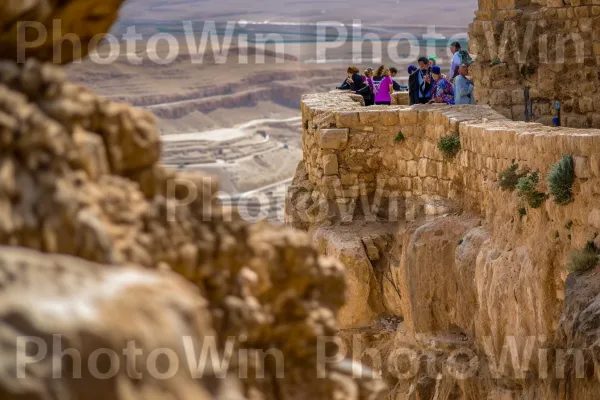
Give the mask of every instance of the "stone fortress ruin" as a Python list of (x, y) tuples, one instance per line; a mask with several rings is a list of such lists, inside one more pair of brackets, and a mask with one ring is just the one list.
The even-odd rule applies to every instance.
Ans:
[[(595, 109), (598, 80), (593, 44), (600, 8), (595, 1), (482, 1), (470, 34), (470, 49), (478, 58), (472, 70), (480, 106), (417, 106), (363, 107), (355, 96), (339, 93), (305, 95), (302, 102), (304, 158), (289, 190), (286, 208), (289, 225), (309, 231), (320, 253), (336, 258), (346, 266), (349, 298), (338, 316), (346, 351), (380, 373), (390, 389), (389, 399), (596, 399), (599, 388), (600, 282), (597, 277), (600, 240), (600, 130), (584, 129), (597, 125)], [(528, 23), (552, 37), (571, 34), (580, 38), (565, 44), (565, 62), (552, 49), (547, 56), (533, 41), (545, 41), (539, 30), (528, 40)], [(551, 127), (555, 100), (560, 100), (562, 127)], [(532, 47), (528, 56), (520, 61), (518, 51), (523, 40)], [(501, 57), (488, 47), (488, 39), (500, 43)], [(578, 59), (574, 46), (583, 45), (583, 59)], [(547, 47), (556, 50), (556, 42)]]
[[(599, 383), (593, 374), (597, 352), (600, 283), (594, 271), (570, 273), (565, 268), (574, 249), (583, 249), (589, 243), (600, 246), (600, 159), (595, 149), (600, 148), (600, 131), (569, 128), (550, 128), (541, 124), (511, 121), (487, 106), (417, 106), (363, 107), (346, 94), (329, 93), (304, 96), (302, 110), (308, 128), (303, 132), (304, 157), (288, 194), (287, 215), (290, 225), (309, 231), (321, 253), (342, 261), (347, 270), (348, 300), (339, 315), (342, 334), (355, 357), (381, 371), (395, 399), (410, 399), (411, 392), (424, 399), (593, 399)], [(520, 173), (527, 170), (540, 175), (536, 190), (541, 194), (550, 192), (545, 178), (566, 153), (573, 157), (573, 202), (559, 206), (551, 197), (539, 204), (502, 187), (498, 177), (518, 163)], [(396, 367), (396, 348), (421, 360), (406, 379), (406, 366)], [(477, 370), (467, 364), (457, 367), (452, 356), (456, 351), (478, 357)], [(461, 148), (451, 157), (439, 148), (445, 138), (459, 138)], [(581, 351), (583, 364), (576, 368), (573, 359), (562, 360), (556, 353), (570, 349)], [(500, 365), (501, 354), (514, 344), (515, 355), (531, 354), (515, 366), (505, 357)], [(459, 379), (446, 369), (455, 368), (473, 372)], [(551, 354), (543, 366), (539, 366), (538, 354)], [(584, 367), (586, 372), (576, 380), (576, 369)]]
[[(105, 99), (69, 81), (60, 67), (51, 64), (52, 35), (26, 54), (26, 63), (17, 63), (17, 22), (27, 18), (51, 28), (53, 19), (61, 19), (64, 34), (74, 33), (87, 40), (110, 27), (123, 0), (0, 0), (1, 17), (0, 108), (0, 393), (1, 399), (176, 399), (180, 400), (219, 399), (480, 400), (595, 399), (599, 390), (600, 282), (593, 264), (600, 241), (600, 131), (512, 121), (520, 102), (517, 92), (529, 85), (534, 111), (562, 91), (541, 92), (540, 86), (515, 75), (522, 66), (478, 60), (476, 76), (479, 94), (493, 106), (419, 106), (361, 107), (351, 95), (340, 93), (306, 95), (302, 101), (304, 161), (300, 164), (287, 200), (287, 219), (294, 228), (245, 223), (213, 201), (218, 184), (204, 175), (176, 173), (159, 165), (160, 137), (151, 113)], [(477, 21), (550, 14), (582, 15), (582, 5), (593, 16), (595, 6), (583, 3), (481, 1)], [(489, 75), (501, 72), (510, 81), (510, 104), (500, 101)], [(584, 268), (569, 274), (564, 268), (573, 253)], [(212, 343), (215, 357), (199, 358), (198, 350)], [(124, 350), (132, 343), (142, 354), (132, 360)], [(560, 98), (566, 117), (580, 109), (567, 110), (568, 97)], [(554, 174), (566, 190), (557, 191), (549, 177)], [(539, 110), (538, 121), (551, 115)], [(579, 89), (582, 98), (595, 93)]]
[(553, 118), (559, 118), (556, 101), (560, 103), (560, 126), (584, 128), (600, 128), (600, 78), (598, 72), (600, 52), (600, 2), (593, 0), (479, 0), (479, 9), (476, 13), (476, 18), (470, 27), (469, 50), (477, 56), (477, 63), (470, 69), (476, 84), (476, 98), (480, 104), (489, 104), (510, 119), (540, 122), (547, 125), (554, 125)]

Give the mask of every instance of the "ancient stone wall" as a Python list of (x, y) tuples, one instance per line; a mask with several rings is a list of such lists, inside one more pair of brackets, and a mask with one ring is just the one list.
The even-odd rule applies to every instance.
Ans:
[[(303, 188), (292, 187), (290, 201), (298, 206), (289, 207), (292, 223), (299, 227), (314, 223), (319, 219), (338, 220), (360, 215), (375, 219), (411, 219), (422, 213), (428, 199), (447, 198), (482, 215), (499, 213), (514, 215), (514, 206), (507, 204), (497, 185), (498, 174), (509, 167), (513, 161), (544, 176), (563, 153), (573, 155), (576, 169), (575, 196), (585, 197), (590, 205), (600, 194), (600, 156), (597, 151), (600, 146), (600, 131), (548, 127), (540, 124), (510, 121), (487, 106), (362, 107), (347, 95), (331, 93), (304, 96), (302, 105), (304, 125), (303, 138), (304, 161), (299, 170), (313, 188), (311, 198), (304, 198)], [(450, 135), (459, 135), (462, 149), (454, 159), (446, 159), (437, 146), (441, 138)], [(553, 202), (546, 202), (552, 213), (556, 207)], [(541, 179), (541, 189), (545, 190), (545, 180)], [(376, 210), (371, 209), (378, 202), (380, 207)]]
[[(489, 370), (487, 360), (499, 357), (509, 340), (531, 344), (532, 354), (576, 347), (587, 354), (596, 354), (596, 348), (581, 338), (596, 338), (600, 282), (592, 278), (597, 271), (568, 274), (569, 255), (590, 241), (600, 244), (600, 167), (599, 162), (600, 130), (555, 128), (539, 124), (511, 121), (487, 106), (403, 106), (361, 107), (350, 95), (331, 93), (304, 96), (302, 109), (304, 122), (303, 141), (304, 158), (290, 187), (286, 210), (290, 224), (310, 231), (321, 252), (345, 263), (348, 300), (338, 316), (346, 342), (377, 349), (384, 361), (381, 369), (395, 400), (416, 398), (431, 399), (498, 399), (525, 400), (563, 398), (593, 399), (598, 385), (596, 380), (564, 376), (560, 379), (535, 379), (545, 374), (559, 374), (533, 362), (519, 368), (509, 365), (500, 372)], [(538, 208), (531, 208), (513, 191), (501, 190), (497, 177), (515, 161), (521, 169), (540, 172), (539, 191), (547, 193), (546, 175), (563, 154), (573, 155), (575, 174), (572, 203), (560, 206), (549, 198)], [(393, 349), (407, 350), (407, 346), (424, 358), (431, 357), (442, 365), (439, 376), (426, 370), (400, 379), (385, 363), (393, 361)], [(476, 353), (481, 363), (469, 379), (455, 380), (442, 370), (458, 347)], [(445, 157), (438, 147), (441, 137), (458, 137), (461, 147), (455, 157)], [(561, 367), (553, 358), (548, 367)]]
[(528, 120), (553, 125), (553, 117), (557, 116), (555, 101), (561, 101), (561, 126), (600, 128), (600, 79), (598, 73), (600, 50), (600, 2), (596, 0), (480, 0), (476, 18), (470, 28), (469, 51), (477, 59), (471, 70), (475, 83), (475, 95), (479, 104), (489, 104), (505, 116), (514, 120), (526, 120), (525, 88), (529, 89), (530, 107)]

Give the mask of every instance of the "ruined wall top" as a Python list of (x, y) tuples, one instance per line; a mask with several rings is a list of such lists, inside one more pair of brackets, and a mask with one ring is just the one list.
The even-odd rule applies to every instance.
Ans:
[[(574, 158), (575, 183), (573, 190), (575, 202), (560, 207), (551, 200), (545, 201), (540, 210), (548, 216), (567, 214), (587, 229), (593, 219), (594, 229), (600, 229), (600, 210), (595, 210), (592, 204), (600, 204), (600, 155), (596, 152), (600, 145), (600, 130), (548, 127), (541, 124), (511, 121), (488, 106), (457, 106), (435, 105), (362, 107), (346, 94), (308, 94), (302, 99), (303, 125), (303, 160), (290, 191), (287, 207), (290, 222), (301, 229), (320, 223), (367, 217), (374, 220), (411, 219), (443, 200), (490, 218), (500, 215), (504, 218), (514, 218), (520, 208), (529, 208), (516, 194), (502, 191), (498, 182), (500, 173), (507, 170), (514, 161), (522, 171), (528, 170), (539, 174), (539, 192), (549, 193), (546, 177), (552, 167), (566, 153)], [(455, 137), (460, 143), (457, 153), (451, 158), (440, 149), (442, 138)]]

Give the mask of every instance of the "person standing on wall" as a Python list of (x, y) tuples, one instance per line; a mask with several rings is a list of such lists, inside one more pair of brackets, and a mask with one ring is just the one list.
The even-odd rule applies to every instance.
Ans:
[(391, 105), (391, 94), (394, 92), (393, 87), (393, 81), (390, 75), (390, 71), (388, 67), (381, 65), (377, 70), (373, 79), (374, 93), (374, 100), (376, 105)]
[(447, 79), (442, 76), (441, 72), (441, 68), (438, 66), (432, 66), (431, 69), (431, 73), (435, 82), (432, 91), (432, 98), (430, 103), (436, 103), (455, 104), (454, 99), (454, 89), (451, 83)]
[(455, 104), (475, 104), (475, 101), (473, 93), (474, 85), (472, 81), (468, 77), (468, 67), (466, 64), (462, 64), (459, 69), (459, 75), (455, 78), (454, 87), (454, 92)]
[(429, 61), (427, 57), (421, 57), (418, 61), (418, 69), (409, 76), (409, 93), (410, 105), (419, 104), (427, 104), (431, 99), (431, 93), (433, 85), (433, 79), (429, 67)]
[(362, 95), (365, 101), (365, 106), (369, 106), (374, 105), (374, 89), (373, 80), (374, 72), (372, 68), (366, 68), (363, 73), (363, 80), (366, 85), (362, 88), (357, 91), (357, 93)]
[(461, 46), (459, 42), (454, 42), (450, 44), (450, 49), (453, 55), (452, 57), (449, 75), (448, 76), (450, 82), (453, 82), (456, 76), (458, 76), (460, 67), (463, 63), (461, 55)]

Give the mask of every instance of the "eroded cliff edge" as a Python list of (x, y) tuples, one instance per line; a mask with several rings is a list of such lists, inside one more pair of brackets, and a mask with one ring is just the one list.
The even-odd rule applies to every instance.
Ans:
[[(354, 356), (372, 364), (388, 380), (394, 399), (553, 399), (563, 398), (592, 399), (599, 387), (597, 377), (599, 284), (596, 269), (569, 274), (565, 268), (572, 251), (594, 242), (600, 245), (600, 131), (559, 128), (510, 121), (486, 106), (361, 107), (348, 95), (333, 93), (304, 96), (302, 104), (304, 157), (289, 192), (286, 208), (289, 224), (309, 231), (322, 254), (331, 255), (346, 264), (349, 297), (340, 314), (341, 334)], [(544, 177), (564, 153), (573, 156), (575, 176), (572, 202), (561, 207), (549, 199), (538, 208), (531, 208), (513, 192), (501, 190), (497, 177), (514, 162)], [(461, 150), (451, 159), (437, 148), (441, 137), (458, 136)], [(545, 179), (540, 179), (539, 192), (547, 192)]]

